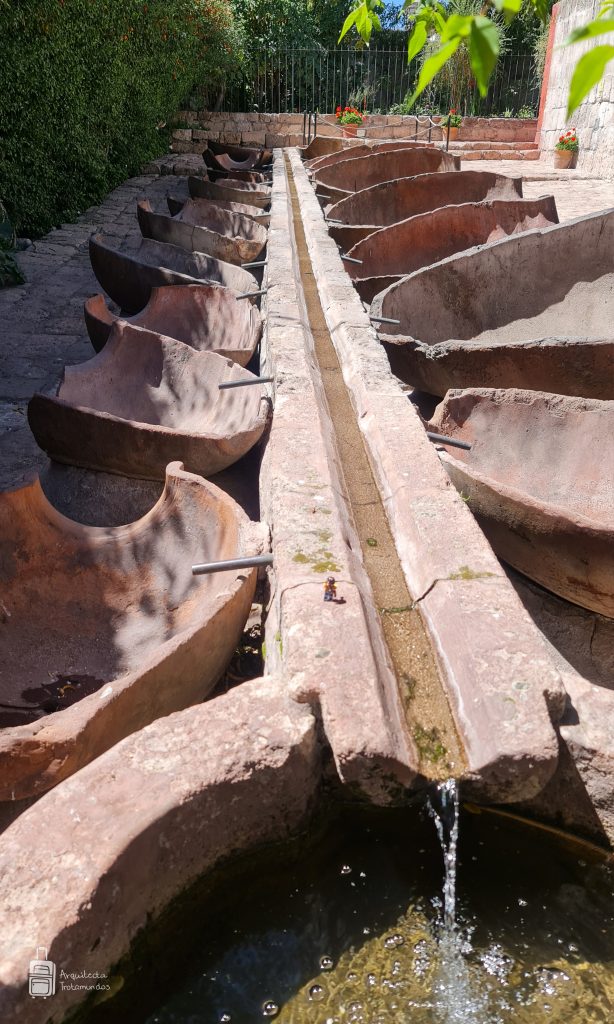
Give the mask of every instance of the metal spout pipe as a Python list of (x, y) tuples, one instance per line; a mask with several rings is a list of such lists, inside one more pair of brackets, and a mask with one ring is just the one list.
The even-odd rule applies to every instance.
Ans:
[(273, 554), (263, 555), (198, 564), (192, 566), (192, 575), (205, 575), (223, 571), (245, 568), (264, 567), (273, 565)]

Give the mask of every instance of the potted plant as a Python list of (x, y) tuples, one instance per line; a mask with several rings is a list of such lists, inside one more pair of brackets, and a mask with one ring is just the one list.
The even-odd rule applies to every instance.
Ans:
[(555, 147), (554, 160), (554, 168), (566, 169), (575, 165), (575, 160), (579, 149), (579, 145), (575, 128), (561, 135)]
[(456, 108), (452, 108), (448, 114), (441, 118), (440, 125), (445, 137), (447, 133), (448, 126), (449, 124), (449, 140), (454, 141), (457, 139), (460, 125), (462, 124), (462, 116), (458, 114)]
[(342, 135), (347, 138), (356, 136), (358, 127), (363, 124), (363, 115), (355, 108), (347, 106), (343, 109), (339, 105), (336, 109), (336, 120), (342, 129)]

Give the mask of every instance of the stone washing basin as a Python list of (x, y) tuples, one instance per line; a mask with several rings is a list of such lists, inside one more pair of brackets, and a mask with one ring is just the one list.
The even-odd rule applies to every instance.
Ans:
[[(225, 200), (216, 200), (201, 198), (192, 198), (191, 201), (200, 212), (205, 216), (212, 210), (224, 210), (245, 216), (268, 228), (270, 223), (270, 214), (264, 212), (253, 206), (242, 203), (237, 203)], [(167, 200), (169, 211), (173, 216), (181, 211), (186, 202), (186, 199), (175, 197), (168, 195)], [(197, 182), (202, 179), (193, 179)]]
[(212, 181), (229, 178), (256, 183), (262, 183), (268, 180), (266, 173), (254, 169), (232, 168), (221, 168), (217, 159), (208, 149), (205, 149), (202, 155), (207, 169), (207, 177)]
[(3, 706), (0, 734), (0, 800), (17, 800), (44, 792), (132, 733), (160, 717), (200, 701), (211, 691), (230, 659), (249, 612), (256, 581), (256, 570), (232, 571), (194, 578), (191, 563), (243, 556), (261, 551), (260, 528), (250, 522), (236, 503), (214, 485), (188, 473), (177, 463), (168, 466), (164, 491), (156, 505), (140, 520), (118, 528), (82, 526), (64, 517), (49, 504), (36, 480), (17, 490), (0, 494), (0, 575), (2, 595), (0, 693)]
[(166, 243), (144, 239), (138, 250), (131, 252), (120, 251), (101, 235), (90, 237), (89, 250), (93, 270), (102, 288), (125, 313), (134, 314), (142, 310), (149, 300), (152, 288), (167, 285), (187, 285), (205, 282), (221, 284), (239, 293), (258, 291), (256, 279), (249, 271), (199, 252), (189, 253), (179, 247)]
[(221, 169), (227, 170), (236, 169), (250, 169), (265, 165), (270, 164), (273, 158), (273, 153), (272, 149), (245, 147), (220, 143), (208, 139), (207, 148), (211, 155), (216, 158)]
[(614, 209), (547, 228), (514, 235), (481, 248), (472, 249), (403, 278), (375, 297), (371, 307), (371, 314), (401, 321), (397, 324), (386, 324), (381, 335), (394, 371), (402, 380), (439, 395), (451, 385), (462, 386), (524, 387), (592, 398), (614, 398), (612, 359), (614, 337)]
[(308, 176), (317, 176), (318, 172), (327, 167), (333, 166), (342, 161), (371, 155), (378, 153), (409, 149), (435, 149), (434, 145), (430, 143), (423, 143), (416, 141), (398, 141), (392, 141), (360, 145), (352, 149), (351, 154), (346, 150), (320, 156), (305, 163), (307, 170)]
[(347, 255), (361, 263), (345, 261), (344, 265), (363, 301), (370, 303), (375, 295), (408, 274), (437, 262), (447, 257), (478, 245), (484, 245), (509, 235), (558, 223), (556, 205), (552, 195), (533, 200), (493, 200), (445, 207), (413, 217), (376, 231), (352, 247)]
[(611, 440), (614, 433), (614, 403), (514, 389), (450, 391), (428, 425), (435, 432), (471, 443), (471, 451), (453, 448), (440, 455), (450, 478), (467, 502), (499, 557), (530, 578), (570, 602), (614, 618), (614, 461), (611, 456)]
[(84, 364), (66, 367), (56, 396), (35, 394), (28, 405), (28, 421), (39, 446), (57, 461), (147, 479), (163, 479), (167, 462), (181, 460), (188, 471), (207, 476), (222, 471), (247, 453), (260, 438), (268, 420), (269, 406), (260, 384), (219, 391), (220, 382), (254, 379), (252, 373), (212, 352), (198, 352), (183, 343), (120, 320), (116, 322), (102, 351)]
[(239, 265), (243, 263), (257, 260), (267, 243), (267, 228), (250, 218), (217, 208), (203, 210), (194, 200), (188, 200), (176, 215), (155, 212), (147, 199), (137, 202), (137, 218), (143, 237), (175, 245), (190, 252), (198, 251), (226, 262)]
[[(127, 319), (129, 323), (183, 342), (198, 351), (212, 351), (243, 366), (249, 362), (261, 337), (263, 322), (261, 314), (252, 302), (237, 299), (233, 290), (216, 284), (195, 284), (185, 286), (181, 285), (153, 288), (147, 305), (138, 313)], [(87, 300), (84, 306), (84, 315), (89, 336), (96, 352), (101, 351), (118, 316), (110, 311), (103, 296), (99, 294)]]
[(214, 200), (222, 200), (249, 205), (261, 209), (265, 209), (269, 207), (271, 200), (271, 190), (269, 186), (227, 179), (213, 182), (205, 178), (190, 176), (188, 180), (189, 191), (192, 198), (202, 198)]
[(498, 199), (512, 200), (522, 197), (522, 180), (484, 171), (468, 171), (442, 172), (419, 174), (413, 177), (384, 182), (344, 198), (328, 211), (329, 218), (342, 223), (329, 223), (329, 231), (346, 253), (351, 246), (377, 229), (444, 206)]
[[(314, 174), (313, 180), (316, 184), (318, 193), (329, 198), (325, 202), (336, 204), (349, 195), (386, 181), (412, 177), (430, 172), (457, 171), (460, 166), (460, 159), (438, 149), (411, 147), (390, 152), (376, 153), (355, 159), (349, 154), (347, 159)], [(329, 216), (337, 217), (330, 209)]]

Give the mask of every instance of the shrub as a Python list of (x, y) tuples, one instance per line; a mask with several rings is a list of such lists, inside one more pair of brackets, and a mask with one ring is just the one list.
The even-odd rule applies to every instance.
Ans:
[(3, 85), (0, 95), (0, 194), (18, 233), (38, 237), (55, 224), (70, 219), (168, 147), (163, 126), (195, 84), (210, 75), (225, 76), (231, 68), (235, 35), (230, 0), (21, 0), (0, 0), (0, 35), (3, 53)]

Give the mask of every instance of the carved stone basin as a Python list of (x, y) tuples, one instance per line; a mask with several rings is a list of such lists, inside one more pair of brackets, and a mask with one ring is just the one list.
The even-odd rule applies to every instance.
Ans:
[(222, 284), (240, 293), (258, 291), (257, 281), (249, 271), (199, 252), (189, 253), (180, 247), (144, 238), (139, 249), (133, 252), (124, 252), (117, 249), (100, 234), (90, 237), (89, 249), (92, 266), (97, 279), (104, 290), (123, 312), (133, 314), (139, 312), (148, 302), (152, 288), (167, 285), (187, 285), (205, 282)]
[[(247, 365), (260, 339), (262, 332), (262, 316), (253, 303), (237, 299), (233, 291), (220, 285), (194, 284), (195, 285), (153, 288), (147, 305), (126, 322), (181, 341), (199, 351), (212, 351), (243, 366)], [(108, 338), (111, 328), (118, 318), (108, 307), (103, 296), (99, 294), (87, 300), (84, 307), (86, 326), (95, 351), (100, 352)]]
[(454, 172), (440, 172), (428, 173), (381, 183), (344, 198), (327, 212), (331, 220), (329, 231), (345, 252), (354, 244), (377, 229), (444, 206), (498, 199), (512, 200), (522, 197), (522, 180), (484, 171), (463, 171)]
[(556, 205), (553, 196), (546, 196), (535, 200), (495, 200), (442, 207), (434, 211), (418, 215), (375, 232), (351, 248), (348, 255), (361, 263), (345, 261), (344, 265), (362, 299), (370, 303), (376, 294), (409, 273), (423, 268), (461, 251), (521, 232), (558, 223)]
[(533, 230), (469, 250), (409, 275), (374, 297), (371, 313), (401, 322), (384, 326), (382, 335), (394, 372), (406, 382), (435, 394), (444, 394), (449, 386), (487, 386), (528, 388), (592, 398), (614, 398), (614, 209), (541, 230)]
[[(439, 149), (423, 147), (419, 148), (410, 148), (378, 153), (356, 158), (349, 154), (347, 159), (316, 172), (313, 179), (317, 184), (317, 193), (327, 197), (329, 203), (336, 204), (349, 195), (386, 181), (412, 177), (426, 173), (454, 171), (460, 167), (460, 159)], [(330, 210), (329, 215), (336, 218), (336, 214)]]
[[(243, 215), (268, 228), (270, 223), (270, 214), (245, 203), (237, 203), (226, 200), (215, 200), (202, 198), (192, 198), (191, 201), (198, 210), (200, 215), (206, 216), (212, 210), (226, 210), (230, 212)], [(167, 200), (169, 211), (173, 216), (182, 210), (188, 200), (168, 195)], [(200, 179), (193, 179), (200, 182)]]
[(271, 201), (271, 190), (269, 186), (249, 183), (230, 179), (213, 182), (203, 178), (190, 176), (188, 180), (190, 195), (194, 198), (203, 198), (213, 200), (229, 201), (248, 205), (262, 209), (267, 209)]
[(175, 245), (190, 252), (198, 251), (229, 263), (240, 265), (245, 262), (256, 261), (266, 246), (267, 229), (250, 218), (225, 210), (213, 208), (204, 211), (194, 200), (188, 200), (175, 216), (154, 212), (148, 200), (142, 200), (137, 203), (137, 218), (143, 237)]
[(322, 155), (305, 163), (309, 176), (318, 176), (318, 172), (327, 167), (333, 166), (342, 161), (349, 159), (354, 159), (379, 153), (410, 149), (435, 149), (434, 145), (430, 143), (424, 143), (416, 141), (399, 141), (382, 142), (360, 145), (352, 148), (351, 152), (343, 151)]
[(273, 158), (273, 150), (265, 148), (255, 148), (219, 143), (208, 139), (207, 146), (210, 153), (216, 158), (221, 169), (229, 170), (234, 169), (250, 169), (265, 165), (270, 164)]
[(0, 575), (2, 598), (0, 681), (1, 717), (0, 742), (0, 800), (17, 800), (49, 789), (122, 739), (158, 718), (202, 700), (214, 686), (232, 654), (250, 609), (256, 578), (255, 570), (231, 571), (197, 578), (190, 573), (193, 562), (245, 556), (260, 551), (259, 529), (230, 498), (211, 483), (183, 471), (179, 463), (167, 468), (165, 489), (158, 503), (141, 520), (115, 528), (85, 527), (62, 516), (47, 501), (37, 480), (14, 492), (0, 493)]
[(228, 167), (230, 168), (224, 168), (220, 167), (218, 160), (207, 148), (203, 153), (203, 159), (207, 169), (207, 177), (212, 181), (229, 178), (256, 183), (263, 183), (269, 180), (266, 173), (258, 170)]
[(28, 419), (37, 442), (54, 460), (146, 479), (163, 479), (167, 462), (181, 459), (187, 470), (207, 476), (222, 471), (250, 450), (262, 435), (267, 422), (269, 407), (260, 384), (219, 390), (219, 383), (255, 379), (248, 371), (214, 353), (194, 350), (187, 345), (120, 320), (116, 322), (102, 351), (86, 363), (66, 368), (56, 396), (37, 394), (29, 402)]
[(471, 443), (471, 451), (451, 448), (440, 456), (451, 479), (466, 499), (497, 554), (515, 568), (548, 589), (574, 603), (614, 618), (614, 461), (609, 457), (614, 429), (614, 402), (603, 402), (531, 391), (471, 389), (449, 392), (429, 425), (435, 432)]

